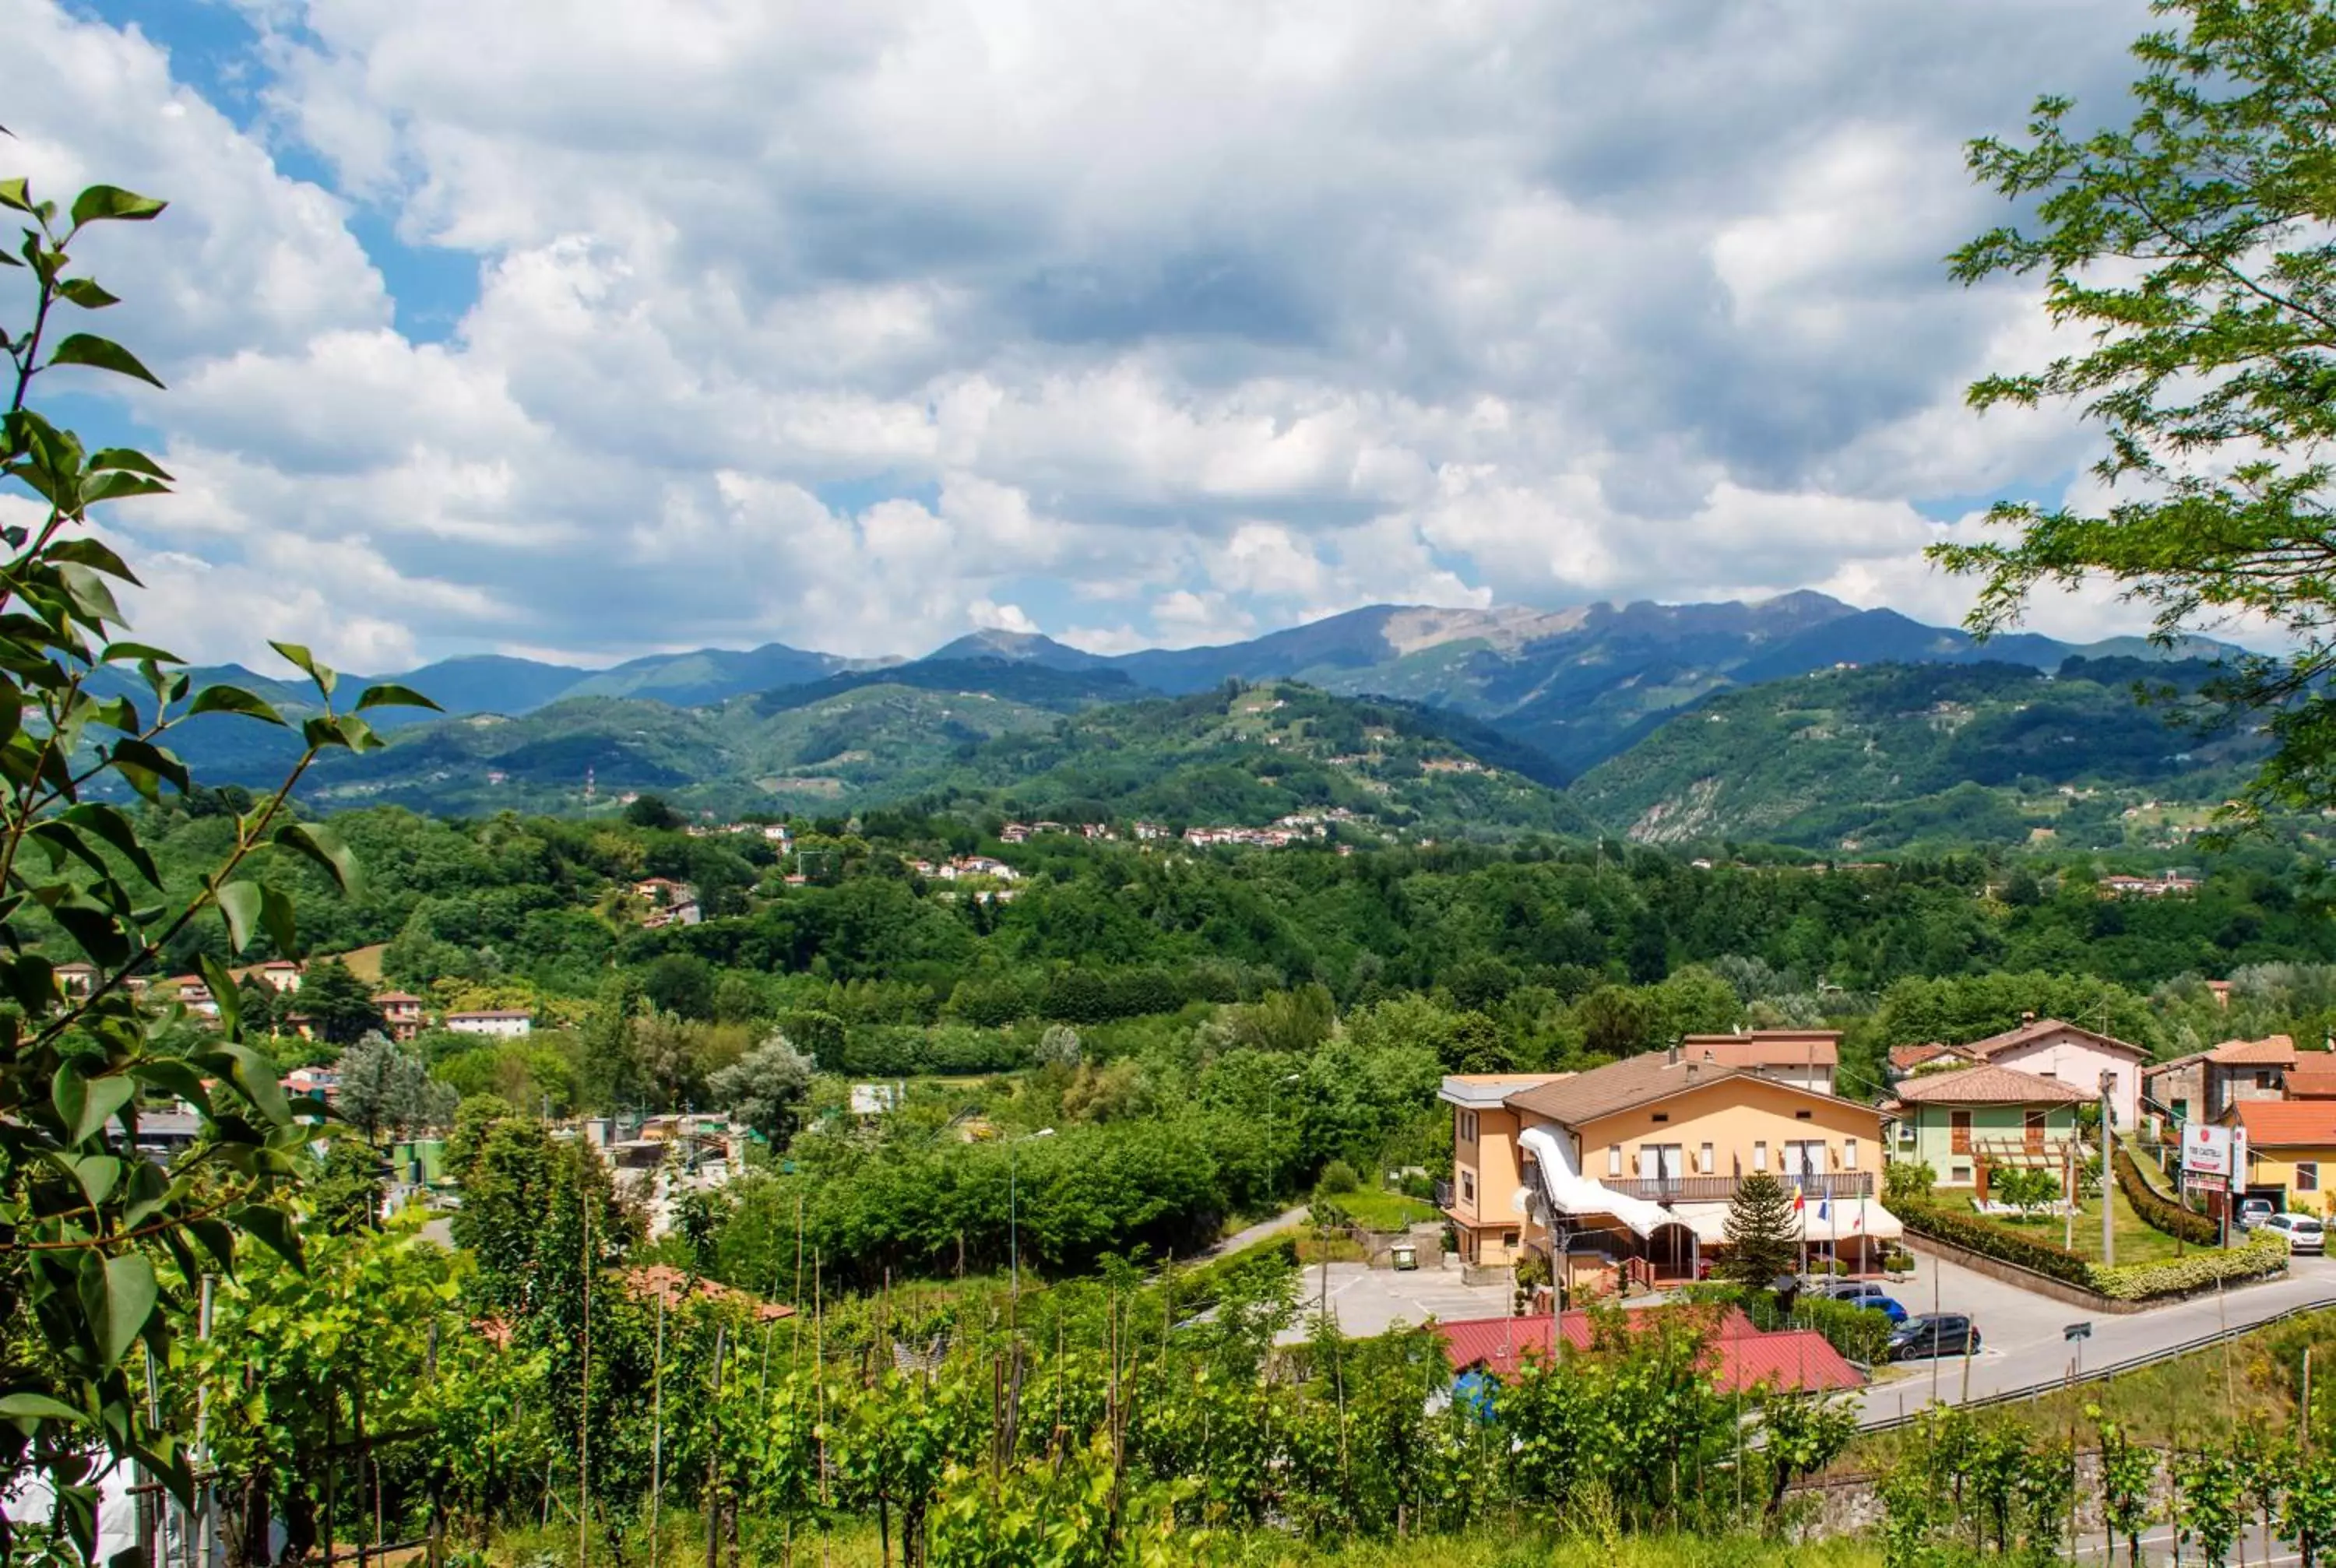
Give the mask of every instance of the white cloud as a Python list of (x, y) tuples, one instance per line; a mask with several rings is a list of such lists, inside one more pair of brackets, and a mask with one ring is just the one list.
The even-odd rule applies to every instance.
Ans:
[[(740, 0), (250, 0), (265, 122), (243, 131), (181, 82), (143, 35), (35, 0), (0, 0), (30, 87), (8, 120), (44, 182), (102, 175), (173, 197), (172, 229), (105, 236), (101, 269), (133, 297), (121, 334), (170, 367), (174, 394), (141, 401), (186, 483), (122, 523), (174, 577), (149, 599), (204, 657), (248, 653), (280, 616), (387, 659), (491, 647), (564, 649), (599, 660), (648, 648), (777, 640), (857, 654), (915, 652), (978, 624), (1048, 629), (1095, 648), (1219, 640), (1378, 599), (1457, 605), (1749, 594), (1808, 584), (1945, 617), (1968, 595), (1920, 565), (1928, 499), (2061, 482), (2086, 446), (2066, 417), (1972, 417), (1961, 385), (2049, 343), (2028, 294), (1952, 285), (1937, 258), (1996, 215), (1962, 172), (1961, 139), (2015, 124), (2036, 91), (2114, 95), (2143, 0), (1693, 4), (1683, 9), (1518, 0), (1206, 0), (1197, 10), (1122, 0), (880, 0), (842, 7)], [(479, 282), (443, 343), (400, 335), (389, 289), (348, 226), (361, 206)], [(265, 580), (259, 613), (213, 613), (223, 595)], [(326, 167), (331, 190), (285, 171)]]

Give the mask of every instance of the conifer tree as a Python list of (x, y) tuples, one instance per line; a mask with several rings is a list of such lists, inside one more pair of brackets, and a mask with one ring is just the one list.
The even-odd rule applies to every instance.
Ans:
[(1795, 1272), (1800, 1247), (1800, 1225), (1789, 1193), (1773, 1174), (1755, 1172), (1739, 1182), (1723, 1228), (1729, 1253), (1714, 1270), (1722, 1278), (1749, 1286), (1767, 1287), (1779, 1276)]

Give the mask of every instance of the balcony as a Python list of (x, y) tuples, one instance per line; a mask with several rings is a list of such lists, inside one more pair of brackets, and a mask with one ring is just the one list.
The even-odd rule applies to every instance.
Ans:
[[(1723, 1203), (1732, 1200), (1741, 1177), (1693, 1175), (1662, 1178), (1602, 1178), (1600, 1184), (1621, 1195), (1657, 1203)], [(1788, 1191), (1796, 1185), (1809, 1202), (1874, 1197), (1874, 1177), (1870, 1172), (1817, 1174), (1797, 1177), (1778, 1175)]]

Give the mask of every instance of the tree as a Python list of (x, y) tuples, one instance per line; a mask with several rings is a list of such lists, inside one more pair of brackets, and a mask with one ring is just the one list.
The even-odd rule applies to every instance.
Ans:
[(1034, 1054), (1035, 1064), (1040, 1067), (1053, 1066), (1069, 1069), (1078, 1066), (1083, 1059), (1081, 1042), (1077, 1032), (1066, 1024), (1049, 1025), (1043, 1033)]
[(1779, 1277), (1796, 1272), (1800, 1253), (1801, 1224), (1791, 1196), (1773, 1174), (1756, 1172), (1739, 1181), (1723, 1225), (1728, 1251), (1713, 1271), (1726, 1280), (1764, 1289)]
[(335, 1067), (340, 1080), (337, 1106), (349, 1123), (364, 1133), (368, 1143), (377, 1144), (384, 1133), (394, 1134), (444, 1123), (454, 1112), (456, 1099), (453, 1089), (431, 1078), (422, 1059), (377, 1032), (368, 1034), (341, 1056)]
[[(396, 686), (374, 687), (336, 708), (337, 675), (296, 644), (274, 645), (316, 687), (285, 782), (237, 812), (190, 892), (167, 891), (141, 820), (96, 796), (120, 787), (159, 808), (164, 786), (185, 797), (194, 784), (167, 737), (186, 718), (212, 713), (289, 729), (282, 713), (255, 694), (221, 684), (198, 690), (176, 657), (133, 639), (108, 582), (138, 580), (93, 525), (93, 507), (168, 492), (171, 476), (133, 448), (91, 449), (34, 407), (33, 390), (90, 370), (161, 385), (126, 347), (72, 326), (76, 314), (116, 303), (92, 278), (72, 276), (71, 250), (91, 225), (154, 219), (166, 204), (107, 184), (83, 190), (65, 214), (19, 180), (0, 180), (0, 202), (24, 221), (16, 278), (32, 295), (24, 320), (0, 338), (15, 376), (0, 426), (0, 472), (19, 487), (15, 520), (0, 532), (0, 1320), (11, 1345), (0, 1466), (0, 1551), (13, 1556), (34, 1471), (54, 1501), (49, 1526), (84, 1561), (94, 1552), (95, 1475), (113, 1463), (136, 1460), (184, 1501), (192, 1487), (175, 1415), (158, 1422), (124, 1364), (141, 1341), (160, 1363), (171, 1355), (171, 1323), (208, 1272), (229, 1272), (245, 1237), (295, 1257), (299, 1250), (287, 1198), (309, 1131), (283, 1096), (275, 1065), (246, 1041), (236, 984), (212, 952), (200, 961), (219, 1008), (217, 1032), (174, 1049), (156, 1032), (128, 982), (193, 944), (197, 920), (216, 910), (226, 926), (219, 951), (241, 951), (263, 929), (277, 951), (298, 950), (295, 904), (280, 886), (245, 876), (280, 850), (315, 861), (348, 891), (356, 863), (335, 833), (292, 811), (291, 792), (323, 750), (377, 747), (364, 709), (426, 701)], [(201, 1118), (196, 1144), (165, 1164), (137, 1152), (138, 1105), (147, 1092), (186, 1100)], [(54, 971), (67, 959), (94, 966), (87, 983), (67, 989)]]
[(2336, 669), (2336, 530), (2330, 529), (2331, 440), (2336, 425), (2336, 242), (2330, 239), (2325, 150), (2336, 127), (2336, 6), (2324, 0), (2160, 0), (2181, 22), (2136, 42), (2138, 111), (2128, 125), (2082, 133), (2071, 99), (2040, 98), (2025, 140), (1973, 141), (1968, 161), (1980, 181), (2036, 209), (2033, 227), (2002, 226), (1971, 241), (1952, 258), (1960, 280), (2041, 274), (2053, 323), (2088, 335), (2088, 346), (2037, 368), (1990, 375), (1970, 390), (1976, 407), (2072, 403), (2102, 427), (2108, 450), (2093, 471), (2112, 497), (2096, 508), (1999, 502), (1990, 521), (2018, 531), (2017, 541), (1937, 545), (1932, 559), (1984, 580), (1970, 624), (1985, 634), (2017, 623), (2037, 587), (2104, 579), (2152, 607), (2162, 637), (2244, 616), (2279, 628), (2292, 653), (2241, 659), (2216, 689), (2233, 704), (2267, 710), (2275, 748), (2249, 791), (2248, 804), (2336, 802), (2336, 704), (2324, 687)]
[(1993, 1196), (2028, 1215), (2056, 1202), (2061, 1196), (2061, 1184), (2058, 1173), (2042, 1167), (2012, 1166), (1996, 1170), (1990, 1177), (1990, 1191)]
[(816, 1066), (810, 1057), (795, 1048), (782, 1033), (774, 1033), (740, 1060), (712, 1076), (706, 1087), (715, 1102), (770, 1140), (774, 1146), (783, 1144), (796, 1124), (796, 1110), (807, 1097)]
[(626, 805), (623, 815), (626, 823), (633, 827), (658, 831), (678, 831), (686, 825), (683, 816), (657, 795), (646, 794), (638, 796)]
[(336, 1045), (351, 1045), (370, 1031), (382, 1030), (384, 1022), (368, 988), (338, 959), (326, 959), (309, 967), (289, 1008), (279, 1003), (279, 1010), (297, 1011), (308, 1017), (319, 1038)]

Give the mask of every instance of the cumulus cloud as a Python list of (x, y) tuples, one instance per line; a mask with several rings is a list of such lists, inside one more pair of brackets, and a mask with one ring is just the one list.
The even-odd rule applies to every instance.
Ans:
[[(10, 115), (24, 165), (52, 187), (101, 175), (174, 198), (169, 230), (109, 238), (102, 270), (136, 300), (122, 336), (155, 348), (175, 391), (139, 402), (187, 484), (118, 524), (166, 572), (148, 601), (198, 656), (242, 656), (287, 628), (376, 665), (489, 647), (609, 659), (652, 648), (779, 640), (855, 654), (916, 652), (977, 626), (1046, 630), (1097, 649), (1222, 640), (1377, 600), (1464, 605), (1727, 597), (1809, 586), (1949, 619), (1969, 596), (1921, 566), (1936, 499), (2067, 483), (2087, 440), (2063, 415), (1972, 417), (1961, 385), (2047, 346), (2031, 297), (1949, 284), (1938, 258), (1996, 215), (1962, 171), (1961, 140), (2015, 123), (2037, 91), (2114, 99), (2145, 2), (1699, 0), (1671, 8), (1529, 0), (1288, 0), (777, 3), (609, 0), (244, 0), (259, 112), (238, 121), (190, 86), (138, 29), (49, 0), (0, 0), (30, 89)], [(477, 284), (443, 342), (400, 332), (401, 255), (450, 255)], [(361, 218), (401, 242), (369, 259)]]

